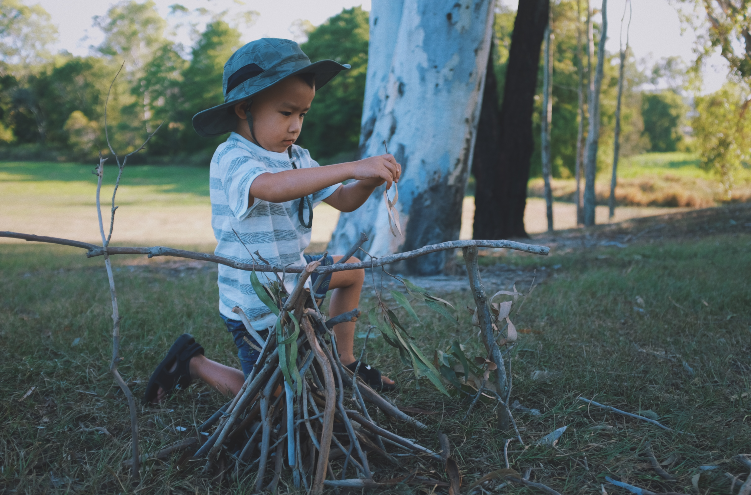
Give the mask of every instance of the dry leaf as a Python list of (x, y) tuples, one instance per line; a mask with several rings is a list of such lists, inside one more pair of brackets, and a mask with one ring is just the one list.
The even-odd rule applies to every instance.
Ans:
[(507, 301), (500, 304), (498, 313), (497, 318), (499, 320), (506, 318), (509, 316), (513, 302), (511, 301)]
[(645, 304), (645, 303), (642, 297), (640, 296), (636, 296), (636, 303), (643, 307)]
[(555, 430), (549, 434), (543, 437), (536, 442), (537, 445), (545, 445), (554, 446), (565, 431), (566, 431), (567, 425), (562, 427)]
[(395, 189), (394, 201), (392, 202), (388, 197), (387, 190), (384, 190), (384, 199), (386, 203), (389, 219), (389, 225), (392, 235), (396, 237), (397, 233), (401, 236), (403, 235), (401, 230), (399, 218), (399, 213), (395, 206), (398, 201), (398, 187), (396, 182), (394, 182), (393, 185)]
[(460, 495), (460, 491), (462, 478), (461, 473), (459, 469), (457, 464), (453, 458), (449, 456), (445, 462), (445, 468), (450, 481), (449, 491), (449, 495)]
[(507, 342), (514, 342), (517, 340), (518, 336), (515, 327), (511, 321), (507, 316), (506, 320), (508, 324), (507, 331), (507, 339), (506, 337)]
[(37, 388), (34, 386), (32, 386), (23, 396), (19, 401), (20, 402), (27, 398), (27, 397), (31, 395), (31, 393)]

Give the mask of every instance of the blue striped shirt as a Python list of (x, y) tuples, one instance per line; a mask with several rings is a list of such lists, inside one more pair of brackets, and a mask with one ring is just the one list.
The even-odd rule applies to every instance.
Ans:
[[(261, 174), (291, 170), (292, 166), (287, 153), (278, 153), (264, 150), (236, 133), (232, 133), (227, 140), (218, 147), (212, 158), (210, 169), (210, 196), (212, 207), (212, 227), (218, 244), (214, 254), (245, 263), (253, 263), (250, 253), (258, 251), (265, 260), (274, 265), (305, 264), (303, 252), (310, 243), (311, 230), (300, 224), (298, 217), (299, 199), (281, 203), (272, 203), (255, 198), (253, 205), (248, 205), (251, 184)], [(219, 305), (220, 313), (229, 319), (240, 319), (232, 310), (235, 306), (241, 307), (256, 329), (261, 330), (274, 324), (275, 317), (258, 298), (250, 283), (250, 272), (220, 265), (218, 269)], [(310, 168), (319, 166), (310, 156), (308, 151), (293, 144), (292, 155), (297, 168)], [(333, 194), (341, 184), (336, 184), (315, 192), (312, 196), (314, 206)], [(289, 275), (285, 281), (289, 291), (294, 280), (294, 275)], [(264, 284), (267, 278), (259, 272), (259, 278)]]

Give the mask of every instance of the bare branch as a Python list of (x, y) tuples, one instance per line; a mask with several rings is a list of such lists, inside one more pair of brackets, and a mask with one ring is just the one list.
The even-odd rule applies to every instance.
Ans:
[(594, 401), (581, 397), (579, 397), (579, 400), (586, 402), (590, 404), (607, 410), (638, 419), (651, 423), (659, 427), (668, 431), (673, 431), (678, 433), (691, 434), (673, 429), (663, 425), (657, 421), (635, 414), (626, 412), (616, 408), (598, 403)]

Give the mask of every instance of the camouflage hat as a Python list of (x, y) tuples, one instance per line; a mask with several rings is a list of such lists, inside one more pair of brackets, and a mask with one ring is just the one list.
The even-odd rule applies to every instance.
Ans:
[(351, 68), (346, 64), (340, 64), (331, 60), (324, 60), (313, 63), (294, 41), (284, 39), (264, 38), (247, 44), (236, 51), (224, 65), (223, 82), (224, 103), (200, 112), (193, 117), (192, 121), (195, 131), (204, 138), (223, 134), (235, 130), (237, 119), (232, 106), (242, 101), (292, 75), (311, 73), (315, 74), (316, 91), (323, 86), (341, 71)]

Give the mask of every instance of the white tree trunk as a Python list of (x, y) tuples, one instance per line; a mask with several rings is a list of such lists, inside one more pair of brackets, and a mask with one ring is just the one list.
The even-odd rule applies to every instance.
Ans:
[(586, 146), (587, 154), (585, 172), (586, 177), (584, 195), (584, 222), (587, 227), (595, 224), (595, 208), (596, 204), (595, 185), (600, 119), (600, 92), (603, 78), (605, 49), (605, 42), (607, 38), (607, 0), (602, 0), (602, 31), (598, 48), (598, 58), (593, 82), (590, 86), (591, 91), (589, 109), (589, 128)]
[[(479, 116), (493, 22), (493, 0), (374, 0), (370, 16), (370, 42), (360, 149), (362, 157), (384, 154), (384, 140), (389, 150), (403, 166), (397, 208), (401, 217), (403, 236), (391, 235), (382, 185), (356, 212), (342, 214), (329, 246), (331, 253), (345, 252), (364, 231), (370, 239), (364, 248), (375, 257), (458, 238), (461, 222), (462, 203), (474, 146), (475, 130)], [(446, 255), (437, 253), (408, 262), (408, 268), (419, 273), (436, 273), (442, 269)]]
[(584, 77), (581, 36), (582, 35), (581, 24), (581, 0), (577, 0), (577, 47), (578, 69), (578, 128), (576, 146), (575, 178), (576, 184), (576, 197), (575, 195), (577, 225), (583, 225), (582, 197), (581, 196), (581, 176), (583, 152), (584, 103)]
[(544, 181), (544, 193), (546, 204), (547, 228), (548, 232), (553, 232), (553, 203), (551, 181), (552, 170), (551, 163), (551, 144), (552, 118), (552, 79), (553, 75), (552, 44), (553, 37), (552, 30), (552, 9), (545, 35), (544, 56), (543, 105), (543, 113), (541, 121), (541, 140), (542, 170)]
[[(631, 19), (630, 15), (627, 28), (626, 37), (626, 44), (625, 49), (621, 43), (620, 61), (618, 87), (617, 102), (615, 117), (614, 144), (614, 152), (611, 181), (609, 204), (609, 219), (613, 220), (615, 209), (615, 192), (617, 181), (617, 167), (619, 158), (620, 144), (621, 118), (621, 106), (624, 80), (625, 62), (629, 45), (629, 32)], [(621, 24), (621, 38), (622, 36), (623, 26), (625, 18), (625, 9)], [(628, 7), (631, 7), (630, 0), (627, 0)]]

